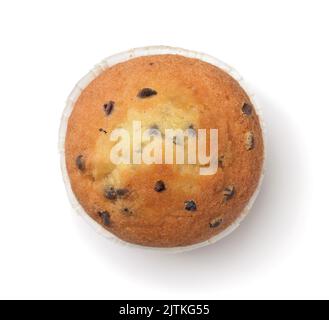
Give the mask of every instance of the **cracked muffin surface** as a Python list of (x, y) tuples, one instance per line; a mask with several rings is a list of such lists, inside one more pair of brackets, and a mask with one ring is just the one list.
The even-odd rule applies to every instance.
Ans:
[[(177, 55), (168, 54), (139, 57), (115, 65), (105, 70), (82, 91), (74, 106), (68, 122), (65, 144), (65, 156), (67, 170), (73, 192), (86, 213), (110, 232), (127, 242), (151, 247), (175, 247), (191, 245), (205, 241), (220, 233), (233, 223), (241, 214), (257, 187), (262, 171), (264, 153), (263, 138), (259, 119), (248, 96), (236, 80), (219, 68), (200, 60)], [(109, 140), (109, 135), (114, 129), (121, 128), (128, 130), (132, 136), (132, 121), (142, 121), (142, 131), (146, 131), (162, 140), (166, 139), (163, 134), (168, 129), (196, 130), (201, 129), (218, 129), (218, 171), (212, 175), (199, 175), (201, 164), (115, 164), (110, 161), (110, 151), (116, 143)], [(178, 148), (186, 147), (186, 141), (175, 140), (171, 142)]]

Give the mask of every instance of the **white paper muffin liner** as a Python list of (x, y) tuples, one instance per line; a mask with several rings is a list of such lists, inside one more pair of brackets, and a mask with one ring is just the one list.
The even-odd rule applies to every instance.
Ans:
[[(243, 79), (235, 69), (218, 59), (203, 53), (177, 48), (165, 46), (152, 46), (148, 47), (137, 48), (108, 57), (98, 64), (78, 82), (70, 94), (67, 100), (65, 109), (62, 116), (59, 138), (59, 147), (62, 173), (69, 199), (74, 210), (81, 216), (99, 233), (117, 243), (127, 246), (141, 248), (148, 250), (152, 250), (176, 253), (188, 251), (206, 246), (214, 243), (222, 239), (234, 231), (240, 224), (249, 212), (253, 205), (259, 193), (262, 182), (264, 177), (266, 154), (265, 127), (261, 110), (255, 101), (255, 97), (247, 87)], [(176, 54), (191, 58), (196, 58), (216, 66), (225, 71), (235, 79), (245, 91), (250, 98), (257, 114), (259, 117), (264, 139), (264, 160), (262, 172), (257, 188), (238, 219), (236, 219), (233, 223), (220, 233), (206, 241), (187, 246), (167, 248), (151, 247), (138, 245), (127, 242), (119, 238), (92, 219), (85, 211), (76, 198), (72, 190), (66, 166), (65, 155), (65, 140), (68, 122), (70, 115), (77, 100), (83, 90), (106, 69), (114, 65), (140, 56), (157, 55), (163, 54)]]

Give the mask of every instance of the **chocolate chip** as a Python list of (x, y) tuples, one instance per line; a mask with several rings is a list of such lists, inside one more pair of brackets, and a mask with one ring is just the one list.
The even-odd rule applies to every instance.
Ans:
[(166, 187), (163, 181), (159, 180), (161, 181), (158, 181), (156, 182), (154, 190), (157, 192), (162, 192), (166, 190)]
[(197, 206), (195, 202), (192, 200), (188, 200), (190, 201), (186, 201), (185, 204), (185, 210), (190, 211), (195, 211), (197, 210)]
[(196, 136), (196, 130), (193, 124), (190, 124), (188, 128), (189, 132), (190, 135), (195, 136)]
[(157, 136), (161, 134), (161, 133), (159, 129), (158, 125), (155, 125), (151, 126), (149, 130), (149, 134), (153, 136)]
[(106, 226), (109, 226), (110, 224), (110, 214), (106, 211), (100, 211), (102, 212), (98, 212), (99, 217), (102, 219), (102, 223)]
[(223, 219), (219, 217), (214, 219), (209, 223), (210, 228), (216, 228), (220, 226), (223, 220)]
[(99, 132), (101, 132), (106, 134), (109, 133), (105, 130), (101, 128), (100, 127)]
[(224, 189), (223, 193), (225, 202), (226, 201), (227, 201), (231, 199), (234, 195), (235, 194), (235, 190), (234, 186), (230, 185), (232, 186), (228, 186)]
[(248, 115), (246, 116), (250, 116), (252, 113), (253, 109), (252, 105), (248, 103), (244, 103), (242, 107), (242, 110), (243, 114)]
[(81, 171), (84, 171), (85, 169), (85, 161), (83, 155), (79, 155), (76, 159), (76, 164), (77, 168)]
[(106, 188), (104, 192), (104, 195), (107, 199), (112, 200), (117, 200), (117, 191), (112, 187), (108, 188)]
[(254, 140), (254, 136), (252, 132), (247, 132), (245, 136), (245, 144), (246, 150), (252, 150), (254, 147), (255, 142)]
[(119, 198), (122, 198), (126, 196), (129, 192), (129, 190), (127, 189), (116, 189), (112, 187), (107, 187), (106, 189), (105, 187), (104, 195), (106, 198), (110, 200), (115, 201)]
[(220, 168), (224, 168), (224, 156), (223, 155), (219, 157), (218, 162), (218, 167)]
[(173, 139), (173, 144), (175, 145), (182, 146), (184, 144), (184, 140), (180, 139), (176, 136), (174, 136)]
[(110, 101), (107, 103), (103, 105), (105, 106), (103, 106), (105, 114), (108, 116), (111, 114), (115, 105), (115, 102), (114, 101)]
[(131, 215), (132, 213), (131, 209), (130, 211), (129, 208), (124, 208), (121, 210), (123, 214), (127, 215)]
[(157, 95), (157, 92), (154, 90), (150, 88), (144, 88), (138, 93), (138, 97), (144, 99), (142, 98), (147, 98), (152, 96)]
[(122, 197), (126, 196), (129, 192), (129, 190), (127, 189), (117, 189), (116, 192), (118, 197)]

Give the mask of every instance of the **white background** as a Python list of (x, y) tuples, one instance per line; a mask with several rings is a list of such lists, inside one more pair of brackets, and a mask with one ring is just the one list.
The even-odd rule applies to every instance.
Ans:
[[(0, 137), (1, 141), (0, 212), (0, 298), (65, 299), (161, 299), (173, 298), (188, 299), (260, 299), (329, 298), (329, 224), (328, 191), (329, 75), (329, 1), (206, 1), (123, 1), (18, 1), (12, 0), (0, 2)], [(215, 245), (187, 253), (173, 255), (119, 246), (100, 236), (72, 211), (62, 182), (57, 145), (59, 124), (66, 98), (77, 81), (97, 63), (107, 56), (135, 47), (159, 44), (176, 46), (208, 53), (232, 65), (240, 72), (256, 94), (266, 122), (268, 151), (267, 172), (261, 193), (250, 215), (236, 232)]]

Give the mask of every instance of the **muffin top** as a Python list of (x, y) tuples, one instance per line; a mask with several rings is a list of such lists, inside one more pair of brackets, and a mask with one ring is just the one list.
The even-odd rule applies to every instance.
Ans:
[[(262, 171), (264, 148), (260, 121), (248, 96), (236, 80), (224, 71), (215, 66), (197, 59), (168, 54), (139, 57), (113, 66), (105, 70), (82, 91), (74, 106), (68, 122), (65, 144), (66, 167), (73, 192), (86, 213), (110, 232), (127, 242), (154, 247), (175, 247), (191, 245), (205, 241), (220, 233), (238, 219), (257, 187)], [(201, 174), (208, 166), (197, 157), (196, 163), (189, 163), (185, 151), (189, 148), (189, 138), (195, 138), (198, 152), (203, 148), (199, 144), (201, 129), (206, 129), (205, 149), (209, 156), (210, 129), (215, 129), (218, 136), (218, 149), (216, 153), (216, 170), (207, 174)], [(152, 163), (138, 162), (138, 155), (149, 150), (151, 141), (161, 144), (160, 163)], [(130, 162), (114, 163), (110, 155), (120, 140), (122, 145), (129, 145), (127, 158)], [(166, 155), (166, 145), (173, 145), (173, 158), (183, 149), (184, 163), (167, 163), (164, 159)], [(129, 134), (130, 141), (122, 139), (114, 142), (113, 134), (118, 128)], [(167, 129), (182, 130), (187, 134), (186, 138), (167, 136)], [(137, 122), (143, 133), (137, 149), (133, 147)]]

